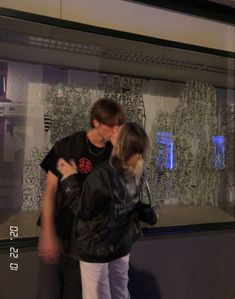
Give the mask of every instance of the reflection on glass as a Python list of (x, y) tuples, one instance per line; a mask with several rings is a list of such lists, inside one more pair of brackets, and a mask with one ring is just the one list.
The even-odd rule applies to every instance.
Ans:
[(213, 150), (213, 166), (217, 169), (224, 169), (225, 167), (225, 151), (224, 136), (212, 136)]
[(6, 79), (4, 75), (0, 74), (0, 96), (3, 96), (5, 94), (6, 90)]
[[(156, 137), (156, 141), (159, 146), (159, 150), (156, 159), (156, 165), (158, 169), (162, 169), (173, 170), (174, 166), (174, 151), (173, 134), (170, 132), (158, 132)], [(161, 148), (160, 146), (161, 144)]]

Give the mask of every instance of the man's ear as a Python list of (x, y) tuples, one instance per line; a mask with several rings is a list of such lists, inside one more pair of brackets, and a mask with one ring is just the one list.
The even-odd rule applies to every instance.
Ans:
[(101, 124), (95, 119), (91, 122), (93, 123), (93, 127), (96, 128)]

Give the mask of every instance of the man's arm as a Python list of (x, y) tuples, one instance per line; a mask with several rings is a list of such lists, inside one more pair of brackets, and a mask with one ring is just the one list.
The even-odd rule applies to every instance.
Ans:
[(61, 251), (61, 246), (56, 231), (54, 218), (55, 214), (55, 196), (57, 188), (58, 180), (57, 176), (56, 176), (50, 171), (48, 171), (47, 178), (46, 187), (43, 202), (41, 220), (41, 230), (39, 239), (38, 250), (39, 255), (45, 262), (52, 263), (57, 261)]

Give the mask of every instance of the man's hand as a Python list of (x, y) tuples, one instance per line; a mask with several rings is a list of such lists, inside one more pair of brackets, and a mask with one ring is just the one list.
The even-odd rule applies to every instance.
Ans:
[(62, 252), (62, 248), (61, 244), (59, 240), (54, 234), (46, 235), (45, 235), (42, 231), (39, 239), (38, 250), (39, 257), (40, 256), (43, 260), (44, 262), (49, 263), (57, 263)]

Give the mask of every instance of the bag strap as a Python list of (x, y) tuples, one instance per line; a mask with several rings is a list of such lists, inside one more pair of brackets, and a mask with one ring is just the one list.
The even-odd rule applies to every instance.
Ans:
[(152, 201), (153, 203), (152, 199), (152, 196), (150, 188), (147, 180), (145, 176), (144, 177), (144, 182), (146, 189), (149, 202), (150, 206), (152, 206)]
[[(147, 179), (145, 175), (143, 177), (143, 182), (145, 186), (146, 190), (149, 203), (150, 207), (153, 208), (153, 207), (158, 205), (159, 204), (154, 205), (153, 202), (152, 195)], [(157, 219), (159, 218), (159, 216), (156, 209), (155, 210), (155, 211)]]

